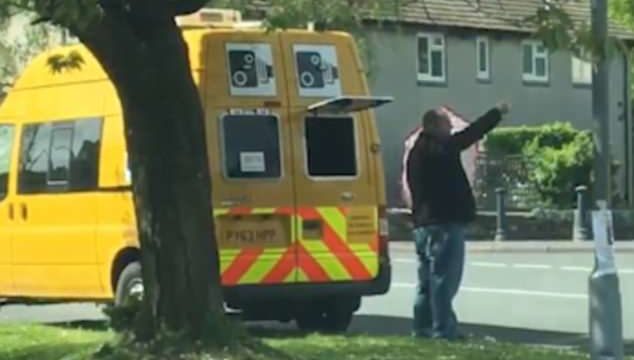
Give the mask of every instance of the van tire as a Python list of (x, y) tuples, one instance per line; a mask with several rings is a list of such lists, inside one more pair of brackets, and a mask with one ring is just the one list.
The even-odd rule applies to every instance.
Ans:
[(141, 266), (139, 262), (132, 262), (126, 266), (119, 276), (117, 283), (115, 297), (115, 306), (124, 306), (130, 303), (130, 296), (142, 296), (142, 292), (138, 295), (139, 287), (140, 287), (141, 292), (143, 284), (142, 279)]

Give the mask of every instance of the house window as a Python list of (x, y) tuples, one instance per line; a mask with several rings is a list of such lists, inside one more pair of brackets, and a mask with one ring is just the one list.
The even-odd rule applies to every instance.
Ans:
[(592, 84), (592, 63), (582, 58), (572, 55), (571, 58), (572, 80), (573, 84), (586, 85)]
[(419, 34), (417, 38), (418, 40), (418, 80), (428, 82), (446, 82), (445, 56), (445, 42), (444, 35), (440, 34)]
[(538, 41), (526, 41), (522, 43), (523, 55), (523, 80), (530, 82), (547, 82), (549, 79), (549, 56), (548, 51), (542, 42)]
[(484, 37), (479, 37), (476, 39), (477, 79), (482, 80), (490, 80), (490, 51), (489, 42), (488, 38)]

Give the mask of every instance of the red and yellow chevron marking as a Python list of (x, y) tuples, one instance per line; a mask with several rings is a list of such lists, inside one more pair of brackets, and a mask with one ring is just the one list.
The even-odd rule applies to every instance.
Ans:
[[(348, 215), (352, 213), (359, 213), (358, 209), (352, 209), (336, 207), (303, 207), (294, 211), (288, 206), (278, 208), (243, 208), (221, 209), (214, 212), (215, 217), (230, 216), (244, 216), (269, 214), (288, 215), (291, 220), (291, 243), (289, 247), (275, 248), (252, 247), (239, 249), (220, 249), (222, 281), (225, 286), (265, 284), (275, 284), (299, 282), (304, 283), (314, 282), (318, 283), (342, 281), (365, 281), (373, 279), (378, 273), (378, 225), (375, 220), (371, 234), (362, 241), (351, 242), (349, 226), (350, 221)], [(321, 237), (317, 239), (304, 238), (302, 231), (303, 221), (318, 221), (321, 225)], [(376, 208), (361, 209), (368, 219), (376, 218)]]
[[(298, 211), (301, 221), (310, 220), (318, 220), (322, 222), (322, 239), (307, 239), (300, 235), (300, 242), (310, 250), (311, 254), (323, 267), (329, 274), (330, 281), (358, 281), (374, 279), (378, 272), (378, 253), (371, 248), (375, 238), (378, 238), (378, 226), (374, 226), (374, 234), (365, 243), (353, 244), (349, 242), (348, 229), (349, 220), (348, 215), (351, 209), (335, 207), (320, 207), (316, 208), (302, 208)], [(300, 264), (303, 259), (299, 258)]]

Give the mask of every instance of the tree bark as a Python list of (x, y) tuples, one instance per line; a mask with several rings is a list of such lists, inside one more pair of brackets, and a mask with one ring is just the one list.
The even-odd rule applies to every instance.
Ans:
[(144, 297), (136, 334), (140, 341), (149, 340), (164, 326), (173, 331), (183, 331), (193, 339), (202, 339), (214, 321), (221, 321), (223, 316), (223, 300), (220, 282), (218, 253), (215, 241), (211, 200), (211, 183), (205, 138), (203, 108), (198, 90), (193, 80), (186, 43), (166, 5), (162, 14), (159, 2), (154, 2), (153, 15), (107, 8), (100, 21), (78, 36), (96, 57), (114, 84), (122, 106), (125, 125), (125, 134), (131, 167), (135, 208), (141, 251), (144, 286)]

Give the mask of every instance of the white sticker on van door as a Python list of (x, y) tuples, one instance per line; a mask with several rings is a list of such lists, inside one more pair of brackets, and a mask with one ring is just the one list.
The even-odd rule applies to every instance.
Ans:
[(241, 172), (246, 173), (261, 173), (266, 171), (265, 156), (263, 152), (240, 152), (240, 166)]
[(335, 97), (341, 95), (340, 73), (335, 46), (329, 45), (294, 45), (293, 49), (295, 58), (296, 72), (299, 90), (299, 95), (303, 97)]
[(236, 96), (276, 96), (276, 80), (274, 71), (272, 50), (270, 44), (266, 43), (226, 43), (226, 50), (228, 65), (229, 82), (231, 95)]

